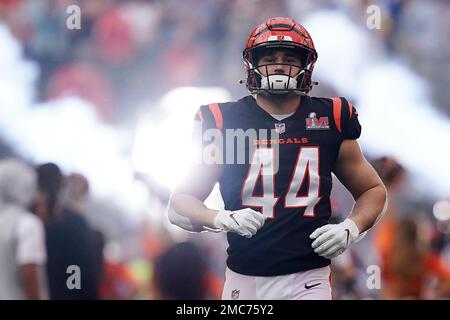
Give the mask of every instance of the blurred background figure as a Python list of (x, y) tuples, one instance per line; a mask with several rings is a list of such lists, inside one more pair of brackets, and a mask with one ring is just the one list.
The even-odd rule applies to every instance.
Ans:
[(80, 230), (80, 233), (85, 233), (86, 235), (87, 246), (86, 250), (90, 251), (90, 255), (89, 264), (93, 274), (93, 296), (98, 297), (98, 292), (103, 275), (104, 267), (104, 261), (103, 252), (105, 244), (105, 238), (102, 232), (90, 226), (85, 217), (89, 199), (89, 183), (87, 179), (84, 175), (77, 173), (71, 173), (65, 178), (64, 197), (64, 206), (63, 217), (67, 222), (68, 225), (79, 226), (86, 230)]
[(204, 253), (195, 244), (188, 242), (174, 244), (174, 245), (156, 259), (154, 267), (154, 276), (153, 281), (156, 299), (180, 300), (194, 300), (217, 299), (218, 292), (214, 292), (214, 284), (210, 277), (210, 273)]
[[(63, 198), (64, 177), (59, 167), (53, 163), (41, 164), (37, 169), (38, 174), (39, 196), (35, 206), (36, 214), (44, 219), (46, 230), (46, 243), (48, 259), (47, 266), (47, 274), (51, 299), (98, 299), (98, 283), (99, 273), (98, 269), (99, 260), (93, 250), (98, 251), (99, 243), (94, 244), (93, 235), (82, 215), (71, 210), (82, 210), (82, 195), (87, 192), (87, 181), (80, 179), (83, 183), (79, 186), (70, 185), (69, 198), (70, 209), (65, 209)], [(78, 266), (81, 272), (80, 288), (69, 288), (67, 281), (70, 275), (69, 266)], [(70, 184), (75, 184), (73, 180), (81, 178), (76, 176), (69, 179)]]
[(38, 188), (36, 201), (34, 205), (34, 212), (48, 225), (58, 220), (62, 213), (61, 192), (63, 181), (63, 177), (58, 165), (51, 163), (47, 163), (36, 167)]
[(383, 262), (386, 258), (386, 254), (391, 250), (393, 241), (395, 234), (397, 220), (400, 218), (399, 206), (400, 196), (406, 186), (407, 173), (403, 166), (394, 159), (390, 157), (381, 157), (372, 162), (374, 168), (378, 173), (386, 187), (388, 196), (388, 206), (384, 217), (377, 226), (374, 238), (374, 244), (380, 255), (382, 265), (384, 266)]
[(138, 298), (139, 288), (139, 284), (135, 276), (132, 271), (126, 263), (117, 261), (105, 261), (104, 270), (100, 285), (100, 298), (106, 300), (130, 300)]
[(0, 288), (0, 299), (14, 300), (19, 299), (45, 299), (47, 295), (44, 267), (46, 259), (44, 228), (42, 222), (27, 209), (36, 196), (37, 184), (36, 174), (32, 168), (23, 162), (15, 159), (2, 159), (0, 163)]
[(413, 217), (402, 218), (397, 220), (394, 227), (393, 241), (389, 250), (386, 254), (386, 261), (384, 261), (383, 275), (382, 298), (387, 299), (446, 299), (450, 298), (450, 270), (443, 260), (431, 249), (425, 226), (417, 219)]
[(407, 186), (407, 170), (397, 161), (390, 157), (381, 157), (372, 162), (388, 190), (388, 206), (385, 218), (380, 223), (374, 236), (374, 244), (379, 254), (382, 274), (382, 285), (381, 298), (388, 299), (424, 299), (449, 298), (450, 291), (450, 271), (445, 261), (441, 259), (439, 253), (433, 250), (431, 223), (421, 219), (417, 211), (405, 212), (402, 205), (405, 190)]
[[(374, 168), (378, 173), (386, 187), (388, 196), (388, 205), (384, 219), (379, 224), (375, 230), (373, 241), (374, 247), (379, 256), (379, 260), (381, 267), (382, 279), (387, 281), (387, 274), (392, 253), (395, 252), (393, 247), (396, 242), (396, 238), (401, 219), (402, 210), (399, 210), (400, 203), (400, 196), (406, 185), (407, 173), (403, 166), (394, 159), (390, 157), (381, 157), (372, 162)], [(389, 297), (383, 288), (382, 296)], [(418, 239), (412, 239), (415, 241)]]

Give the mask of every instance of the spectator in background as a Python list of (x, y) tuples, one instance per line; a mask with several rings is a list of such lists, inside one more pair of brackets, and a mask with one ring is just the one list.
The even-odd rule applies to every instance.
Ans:
[(134, 41), (132, 31), (132, 27), (129, 22), (124, 19), (120, 6), (113, 6), (98, 18), (93, 28), (93, 42), (94, 40), (97, 55), (102, 62), (113, 65), (122, 65), (128, 63), (135, 58), (137, 51), (136, 44)]
[(46, 98), (50, 100), (67, 96), (76, 96), (90, 102), (96, 115), (102, 120), (106, 122), (110, 121), (114, 112), (113, 97), (110, 81), (104, 73), (102, 69), (95, 66), (92, 63), (84, 62), (64, 65), (58, 68), (50, 77), (46, 90)]
[(382, 261), (385, 254), (390, 248), (392, 243), (395, 230), (395, 222), (398, 217), (398, 197), (405, 185), (406, 175), (406, 171), (401, 164), (394, 159), (389, 157), (383, 157), (373, 161), (373, 166), (379, 175), (385, 185), (387, 190), (388, 204), (385, 216), (375, 230), (374, 239), (376, 249), (379, 251)]
[(87, 241), (89, 241), (89, 249), (91, 254), (90, 261), (92, 268), (94, 279), (94, 285), (95, 295), (97, 295), (100, 285), (101, 278), (103, 274), (104, 264), (103, 251), (105, 244), (105, 237), (101, 231), (94, 229), (87, 225), (83, 216), (85, 214), (89, 193), (89, 183), (87, 179), (84, 175), (77, 173), (71, 173), (65, 180), (64, 205), (64, 210), (63, 217), (68, 220), (80, 220), (75, 224), (82, 225), (86, 224), (87, 231), (85, 231), (88, 235)]
[(382, 290), (381, 297), (387, 299), (421, 299), (429, 297), (428, 289), (425, 282), (429, 277), (439, 279), (440, 283), (439, 292), (432, 287), (431, 296), (436, 297), (448, 297), (450, 293), (450, 273), (445, 265), (436, 254), (432, 252), (426, 237), (423, 233), (417, 220), (410, 217), (402, 218), (398, 208), (398, 198), (405, 185), (407, 173), (403, 166), (394, 159), (389, 157), (382, 157), (374, 161), (373, 165), (383, 181), (388, 191), (388, 206), (386, 216), (376, 230), (374, 241), (380, 257), (382, 276)]
[[(443, 261), (439, 257), (436, 253), (432, 252), (420, 224), (418, 220), (409, 217), (399, 219), (395, 225), (395, 231), (393, 237), (393, 242), (384, 262), (385, 268), (383, 273), (382, 298), (389, 299), (399, 299), (450, 298), (450, 271)], [(434, 278), (438, 280), (438, 286), (433, 286), (426, 282)]]
[(399, 194), (403, 189), (405, 185), (406, 175), (406, 171), (403, 166), (394, 159), (386, 156), (374, 160), (372, 164), (374, 168), (377, 172), (385, 185), (387, 190), (388, 204), (385, 217), (376, 228), (373, 239), (374, 247), (378, 253), (380, 261), (382, 276), (383, 280), (386, 276), (387, 264), (394, 240), (394, 234), (396, 231), (396, 224), (399, 217), (398, 208), (398, 198)]
[(111, 261), (105, 260), (104, 272), (100, 287), (100, 298), (106, 300), (129, 300), (136, 299), (139, 291), (139, 285), (131, 270), (125, 262), (117, 261)]
[[(64, 211), (63, 206), (62, 190), (63, 186), (63, 175), (58, 166), (52, 163), (47, 163), (37, 167), (39, 191), (40, 195), (36, 204), (36, 213), (44, 219), (46, 227), (47, 247), (48, 262), (47, 265), (47, 274), (49, 283), (50, 299), (97, 299), (97, 289), (95, 286), (95, 277), (90, 230), (85, 220), (80, 216)], [(81, 272), (81, 289), (69, 289), (67, 285), (67, 281), (70, 274), (67, 273), (68, 267), (73, 265), (78, 266)]]
[(62, 186), (63, 177), (59, 167), (52, 163), (47, 163), (38, 167), (37, 170), (38, 192), (36, 201), (34, 205), (34, 211), (45, 223), (47, 225), (55, 221), (61, 213), (62, 209), (60, 198), (60, 193)]
[(32, 168), (20, 161), (14, 159), (0, 160), (0, 290), (0, 299), (14, 300), (19, 299), (43, 299), (47, 297), (43, 267), (46, 260), (44, 229), (42, 222), (27, 209), (36, 194), (36, 175)]
[(208, 298), (208, 267), (200, 249), (193, 244), (188, 242), (182, 242), (174, 245), (156, 259), (154, 267), (154, 285), (156, 293), (156, 299), (181, 300), (200, 300)]

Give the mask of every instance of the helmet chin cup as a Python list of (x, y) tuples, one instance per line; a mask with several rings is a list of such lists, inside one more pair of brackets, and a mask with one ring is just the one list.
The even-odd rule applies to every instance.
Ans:
[(271, 93), (278, 94), (285, 94), (297, 88), (297, 80), (294, 78), (287, 75), (279, 74), (271, 75), (261, 78), (261, 89), (265, 90)]

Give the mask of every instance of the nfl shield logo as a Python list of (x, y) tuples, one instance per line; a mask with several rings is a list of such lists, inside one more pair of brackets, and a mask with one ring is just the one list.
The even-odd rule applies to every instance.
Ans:
[(234, 300), (238, 300), (239, 298), (240, 290), (238, 289), (234, 289), (233, 291), (232, 289), (231, 295), (231, 299)]
[(275, 123), (275, 129), (278, 134), (281, 134), (285, 132), (285, 123), (281, 123), (282, 122), (278, 123)]

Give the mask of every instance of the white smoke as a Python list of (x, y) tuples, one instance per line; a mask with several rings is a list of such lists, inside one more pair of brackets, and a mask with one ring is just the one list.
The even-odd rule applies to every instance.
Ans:
[(108, 199), (126, 212), (130, 222), (140, 217), (148, 205), (148, 191), (142, 184), (133, 178), (134, 170), (130, 160), (124, 151), (127, 147), (125, 138), (115, 129), (100, 122), (96, 116), (91, 105), (75, 97), (56, 100), (39, 105), (34, 105), (35, 87), (38, 72), (38, 68), (34, 63), (24, 60), (22, 50), (19, 44), (12, 36), (6, 26), (0, 25), (0, 102), (0, 135), (21, 155), (37, 164), (50, 161), (60, 165), (63, 170), (67, 172), (77, 171), (83, 173), (89, 178), (94, 196), (99, 198)]
[(214, 102), (223, 102), (231, 100), (231, 95), (226, 89), (218, 87), (203, 88), (199, 87), (180, 87), (169, 91), (162, 97), (154, 112), (141, 117), (136, 132), (133, 150), (133, 162), (137, 171), (151, 175), (155, 180), (173, 190), (187, 172), (194, 155), (194, 148), (192, 141), (193, 120), (195, 114), (201, 105), (205, 105)]
[(417, 185), (422, 187), (424, 192), (434, 196), (448, 196), (450, 188), (450, 171), (448, 167), (450, 160), (450, 120), (432, 106), (427, 83), (401, 62), (385, 56), (376, 34), (377, 30), (369, 30), (364, 24), (356, 25), (342, 12), (331, 10), (317, 12), (305, 19), (305, 25), (314, 40), (319, 56), (315, 71), (317, 79), (334, 87), (338, 93), (351, 99), (358, 109), (363, 130), (360, 142), (367, 153), (372, 156), (389, 155), (393, 156), (409, 169)]

